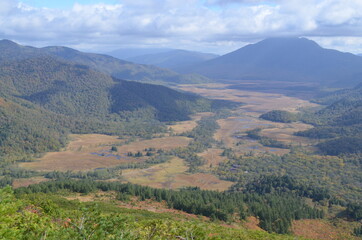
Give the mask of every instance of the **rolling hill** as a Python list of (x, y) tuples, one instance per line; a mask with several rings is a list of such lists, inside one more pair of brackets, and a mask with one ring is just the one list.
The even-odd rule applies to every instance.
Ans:
[[(31, 48), (25, 47), (27, 54), (21, 55), (22, 49), (12, 43), (8, 43), (16, 48), (8, 52), (14, 56), (6, 61), (3, 56), (0, 62), (0, 159), (18, 160), (31, 154), (52, 150), (57, 150), (64, 146), (68, 133), (88, 133), (127, 134), (136, 135), (161, 131), (165, 127), (160, 122), (187, 120), (190, 114), (199, 111), (210, 111), (215, 106), (219, 105), (210, 100), (191, 94), (178, 92), (164, 86), (120, 80), (81, 64), (74, 64), (46, 54), (39, 53)], [(19, 51), (17, 55), (12, 53)]]
[[(164, 117), (159, 117), (160, 120), (168, 121), (171, 120), (182, 120), (187, 119), (187, 114), (191, 113), (192, 106), (187, 106), (186, 102), (190, 101), (189, 103), (201, 100), (203, 98), (197, 96), (178, 92), (162, 86), (123, 81), (93, 70), (88, 67), (83, 65), (66, 63), (51, 57), (37, 57), (13, 62), (0, 66), (0, 80), (3, 86), (1, 90), (4, 94), (11, 94), (22, 98), (54, 112), (71, 116), (91, 116), (104, 118), (107, 114), (114, 113), (121, 111), (132, 111), (138, 109), (152, 107), (157, 111), (156, 116), (162, 113)], [(174, 111), (179, 112), (179, 116), (174, 115)], [(186, 106), (181, 110), (178, 106)]]
[(356, 55), (323, 48), (313, 41), (303, 38), (269, 38), (255, 44), (251, 44), (230, 53), (189, 68), (186, 72), (193, 73), (197, 73), (215, 79), (238, 80), (267, 80), (297, 82), (313, 82), (323, 86), (346, 87), (351, 87), (356, 85), (362, 81), (362, 59)]
[(81, 52), (71, 48), (55, 46), (51, 47), (37, 48), (20, 45), (8, 40), (0, 40), (0, 50), (3, 54), (0, 57), (0, 62), (32, 58), (39, 56), (51, 56), (56, 57), (61, 60), (83, 65), (85, 65), (93, 69), (110, 75), (120, 79), (154, 83), (170, 84), (181, 83), (186, 83), (209, 82), (210, 80), (202, 76), (194, 74), (189, 74), (185, 75), (176, 73), (170, 70), (158, 68), (157, 67), (133, 63), (117, 59), (106, 55)]
[(142, 55), (129, 58), (125, 60), (141, 64), (153, 65), (158, 67), (170, 69), (177, 72), (181, 72), (184, 69), (208, 60), (218, 57), (218, 55), (206, 53), (197, 52), (182, 50), (173, 50), (165, 52), (150, 54)]

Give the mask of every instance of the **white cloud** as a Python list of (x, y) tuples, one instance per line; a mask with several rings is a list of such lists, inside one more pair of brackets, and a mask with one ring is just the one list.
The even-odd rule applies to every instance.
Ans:
[(11, 0), (2, 0), (0, 3), (0, 14), (2, 15), (6, 15), (11, 12), (11, 10), (15, 9), (17, 5), (16, 2), (15, 2)]
[[(361, 37), (362, 31), (362, 1), (358, 0), (272, 0), (268, 1), (256, 0), (162, 0), (154, 1), (132, 0), (119, 0), (118, 5), (96, 4), (88, 5), (76, 4), (70, 9), (62, 9), (36, 8), (22, 4), (16, 0), (0, 0), (0, 38), (7, 38), (15, 40), (21, 43), (43, 45), (64, 45), (81, 47), (112, 48), (123, 45), (157, 45), (178, 48), (189, 48), (195, 50), (207, 49), (216, 51), (229, 50), (253, 41), (272, 36), (297, 36), (318, 37), (319, 41), (335, 37), (346, 40), (346, 44), (353, 44), (349, 48), (353, 50), (353, 46), (358, 43), (348, 39)], [(355, 45), (355, 52), (359, 45)]]
[(350, 52), (362, 54), (362, 38), (358, 37), (327, 37), (329, 38), (321, 37), (312, 37), (310, 39), (318, 42), (322, 47), (332, 49), (337, 49), (344, 52)]

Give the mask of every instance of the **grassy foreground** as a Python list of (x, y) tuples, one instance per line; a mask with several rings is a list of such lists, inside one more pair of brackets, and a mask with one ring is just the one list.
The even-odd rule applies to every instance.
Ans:
[(249, 230), (242, 228), (233, 228), (229, 226), (225, 226), (212, 222), (206, 222), (198, 219), (192, 220), (164, 213), (152, 213), (147, 211), (126, 209), (118, 207), (115, 203), (97, 202), (92, 202), (82, 203), (74, 200), (70, 201), (56, 195), (42, 194), (26, 194), (18, 196), (14, 195), (13, 190), (9, 187), (0, 190), (0, 239), (301, 239), (294, 236), (286, 235), (271, 234), (263, 231), (253, 230)]

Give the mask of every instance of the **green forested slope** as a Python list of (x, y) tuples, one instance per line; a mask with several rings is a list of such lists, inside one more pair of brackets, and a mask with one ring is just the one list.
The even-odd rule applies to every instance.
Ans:
[(315, 102), (321, 104), (328, 105), (339, 101), (345, 99), (351, 99), (349, 100), (357, 99), (355, 100), (361, 99), (362, 91), (362, 83), (359, 84), (353, 88), (344, 89), (325, 94), (325, 95), (319, 97), (319, 98), (312, 100)]
[(195, 74), (180, 74), (170, 70), (149, 65), (137, 64), (117, 59), (106, 55), (80, 52), (71, 48), (61, 47), (48, 47), (40, 49), (40, 53), (49, 54), (64, 60), (88, 66), (91, 68), (121, 79), (139, 81), (145, 82), (164, 83), (162, 84), (199, 83), (210, 82), (211, 80), (203, 76)]
[(87, 67), (78, 65), (67, 64), (50, 57), (38, 57), (0, 65), (0, 82), (3, 83), (1, 90), (3, 94), (15, 96), (28, 100), (54, 112), (69, 115), (78, 115), (105, 116), (108, 111), (109, 100), (107, 91), (114, 83), (112, 78), (106, 75), (91, 70)]
[(57, 46), (53, 47), (38, 48), (26, 46), (22, 46), (8, 40), (0, 40), (0, 50), (1, 54), (0, 58), (0, 62), (15, 61), (32, 58), (48, 56), (54, 57), (60, 60), (71, 63), (84, 65), (90, 68), (112, 76), (121, 79), (146, 82), (167, 84), (182, 83), (210, 82), (210, 80), (200, 75), (192, 74), (179, 74), (170, 70), (159, 68), (154, 66), (138, 64), (120, 60), (106, 55), (81, 52), (70, 48)]
[(276, 122), (290, 123), (296, 121), (297, 119), (297, 115), (286, 111), (278, 110), (272, 110), (272, 111), (265, 113), (260, 116), (260, 118)]
[(55, 151), (63, 147), (66, 142), (66, 138), (67, 130), (57, 122), (58, 116), (33, 105), (29, 105), (29, 107), (22, 106), (21, 104), (14, 103), (2, 100), (2, 104), (0, 104), (0, 160), (5, 161), (26, 160), (30, 153), (31, 154), (48, 151)]
[(302, 118), (303, 121), (313, 124), (315, 127), (306, 131), (297, 133), (299, 135), (313, 138), (326, 139), (328, 140), (318, 145), (323, 152), (328, 154), (335, 155), (346, 153), (361, 153), (362, 151), (362, 85), (355, 87), (356, 88), (336, 92), (316, 100), (317, 102), (322, 103), (329, 104), (329, 105), (318, 111), (312, 114), (305, 114)]
[(3, 64), (0, 68), (0, 81), (2, 84), (1, 92), (5, 95), (10, 95), (20, 97), (43, 107), (54, 112), (71, 116), (83, 116), (104, 118), (108, 114), (126, 110), (131, 111), (141, 108), (151, 108), (155, 110), (156, 116), (161, 115), (162, 120), (166, 121), (173, 120), (183, 120), (188, 118), (188, 115), (196, 110), (210, 110), (212, 101), (204, 99), (198, 96), (178, 92), (162, 86), (123, 81), (92, 70), (88, 67), (81, 65), (77, 65), (66, 63), (50, 57), (39, 57)]
[(178, 92), (162, 86), (123, 81), (93, 70), (86, 66), (65, 62), (49, 56), (35, 56), (37, 57), (8, 61), (3, 61), (0, 65), (0, 123), (1, 127), (0, 136), (0, 148), (1, 156), (11, 159), (30, 154), (58, 149), (64, 145), (66, 133), (92, 133), (125, 134), (151, 133), (165, 129), (159, 121), (176, 121), (189, 119), (189, 114), (201, 111), (211, 111), (214, 106), (220, 107), (227, 106), (224, 102), (216, 103), (198, 96)]
[[(162, 121), (170, 121), (185, 120), (189, 119), (188, 115), (197, 111), (211, 111), (212, 109), (218, 101), (212, 101), (195, 95), (178, 92), (166, 87), (154, 85), (144, 84), (128, 81), (121, 81), (114, 86), (110, 91), (112, 103), (111, 106), (111, 111), (114, 112), (129, 110), (136, 108), (151, 106), (157, 110), (156, 117)], [(133, 98), (129, 98), (131, 94)], [(229, 104), (226, 102), (225, 106)]]

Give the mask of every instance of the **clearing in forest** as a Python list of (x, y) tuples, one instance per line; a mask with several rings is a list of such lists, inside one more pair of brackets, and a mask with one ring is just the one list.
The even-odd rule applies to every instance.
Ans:
[(214, 113), (208, 112), (204, 112), (202, 113), (198, 113), (191, 116), (192, 119), (188, 121), (184, 121), (176, 122), (176, 123), (169, 126), (175, 134), (179, 134), (190, 131), (197, 126), (197, 121), (198, 121), (203, 117), (207, 117), (212, 115)]
[(229, 188), (233, 183), (228, 181), (224, 181), (219, 179), (215, 176), (211, 174), (203, 173), (197, 173), (195, 174), (187, 173), (188, 168), (182, 159), (175, 157), (166, 163), (154, 165), (146, 169), (130, 169), (122, 171), (122, 177), (127, 181), (135, 184), (146, 185), (152, 187), (158, 188), (175, 189), (183, 187), (190, 186), (200, 187), (201, 189), (216, 190), (225, 190)]
[[(47, 153), (42, 157), (33, 162), (20, 163), (20, 166), (25, 168), (42, 171), (69, 171), (81, 171), (90, 170), (98, 168), (108, 168), (123, 164), (141, 162), (145, 161), (148, 157), (142, 157), (138, 158), (132, 157), (128, 157), (126, 153), (131, 152), (135, 153), (139, 151), (145, 153), (144, 148), (151, 148), (169, 150), (178, 147), (187, 146), (191, 139), (186, 137), (178, 136), (173, 136), (157, 138), (146, 140), (142, 140), (136, 141), (126, 144), (124, 139), (118, 139), (118, 137), (98, 134), (83, 134), (79, 135), (71, 135), (72, 140), (64, 150), (59, 152), (51, 152)], [(117, 146), (117, 151), (110, 151), (113, 145)]]
[(14, 179), (13, 182), (12, 186), (13, 188), (26, 187), (32, 184), (37, 184), (46, 181), (47, 181), (51, 180), (44, 177), (40, 176), (38, 177), (24, 178)]
[(358, 240), (358, 237), (352, 235), (354, 225), (358, 225), (358, 223), (352, 224), (344, 220), (336, 220), (337, 222), (333, 224), (325, 220), (317, 219), (305, 219), (301, 220), (293, 221), (292, 229), (291, 229), (293, 233), (297, 236), (304, 237), (308, 239), (329, 240), (343, 240), (347, 239), (354, 240), (352, 239)]

